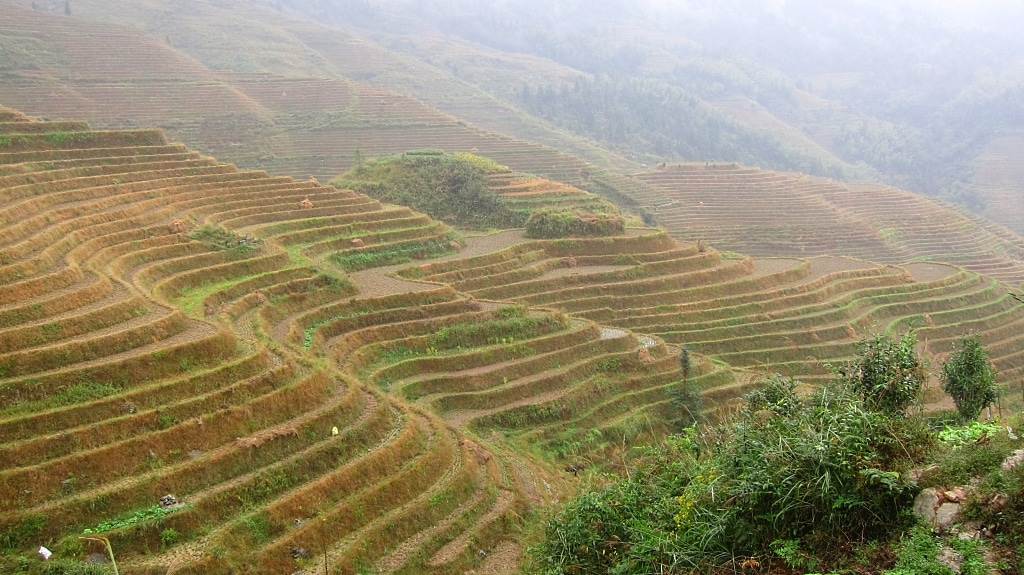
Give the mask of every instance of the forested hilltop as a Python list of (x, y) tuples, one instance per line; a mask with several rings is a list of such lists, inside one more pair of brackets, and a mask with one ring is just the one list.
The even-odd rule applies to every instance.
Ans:
[[(652, 0), (632, 2), (445, 1), (404, 1), (381, 5), (363, 0), (275, 0), (275, 6), (366, 32), (387, 47), (425, 60), (555, 125), (592, 139), (646, 163), (679, 160), (724, 160), (848, 179), (875, 180), (950, 199), (979, 210), (985, 208), (987, 191), (976, 186), (977, 157), (996, 136), (1024, 128), (1020, 41), (1004, 26), (985, 27), (991, 22), (1010, 22), (1020, 8), (1006, 7), (1002, 13), (986, 13), (984, 5), (954, 19), (940, 11), (896, 3), (851, 0), (823, 3), (804, 1), (769, 3), (751, 1), (658, 3)], [(498, 61), (463, 44), (423, 39), (440, 33), (505, 53), (534, 55), (575, 71), (576, 77), (503, 68)]]

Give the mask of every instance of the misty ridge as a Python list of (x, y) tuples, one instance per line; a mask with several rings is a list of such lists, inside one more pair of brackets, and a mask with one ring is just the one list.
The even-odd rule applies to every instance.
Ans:
[[(1024, 8), (1011, 2), (904, 1), (847, 0), (834, 2), (733, 0), (560, 2), (447, 0), (375, 2), (366, 0), (276, 0), (275, 7), (364, 33), (385, 47), (424, 60), (563, 129), (589, 138), (640, 162), (722, 160), (833, 177), (849, 181), (878, 181), (949, 199), (981, 211), (987, 202), (972, 183), (974, 156), (996, 136), (1024, 129), (1024, 45), (1014, 30), (1024, 19)], [(415, 39), (440, 35), (457, 38), (508, 55), (542, 58), (553, 66), (528, 72), (483, 66), (451, 42), (447, 53), (426, 49)], [(748, 117), (754, 113), (791, 125), (805, 140), (783, 137)]]

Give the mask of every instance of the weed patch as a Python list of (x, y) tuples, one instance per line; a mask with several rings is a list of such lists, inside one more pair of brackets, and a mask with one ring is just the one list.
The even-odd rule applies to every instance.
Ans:
[(84, 534), (93, 534), (102, 533), (131, 526), (137, 524), (160, 519), (177, 511), (188, 508), (188, 505), (180, 506), (164, 507), (160, 505), (155, 505), (151, 507), (137, 511), (129, 515), (101, 522), (92, 528), (88, 528), (83, 531)]

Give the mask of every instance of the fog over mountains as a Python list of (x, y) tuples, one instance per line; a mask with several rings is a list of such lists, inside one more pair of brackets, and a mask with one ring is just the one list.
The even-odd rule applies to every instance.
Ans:
[[(1013, 29), (1024, 20), (1024, 8), (1011, 2), (909, 1), (716, 1), (566, 2), (434, 0), (379, 3), (356, 0), (279, 0), (277, 7), (364, 32), (387, 47), (444, 67), (465, 82), (478, 84), (549, 122), (646, 162), (662, 160), (727, 160), (856, 180), (882, 181), (985, 210), (990, 201), (976, 182), (978, 158), (995, 138), (1024, 129), (1022, 80), (1024, 76), (1024, 49)], [(462, 47), (426, 47), (411, 36), (441, 34), (513, 54), (538, 56), (581, 73), (570, 84), (561, 76), (510, 74), (503, 82), (514, 89), (495, 90)]]

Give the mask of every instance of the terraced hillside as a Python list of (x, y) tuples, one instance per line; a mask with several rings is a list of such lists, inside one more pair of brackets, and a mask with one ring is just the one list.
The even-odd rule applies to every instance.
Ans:
[[(443, 225), (401, 206), (383, 205), (357, 193), (237, 168), (167, 142), (158, 130), (94, 132), (81, 123), (37, 122), (5, 109), (0, 114), (0, 412), (2, 562), (46, 544), (64, 558), (94, 551), (75, 538), (88, 528), (109, 537), (125, 572), (292, 572), (300, 568), (338, 572), (456, 573), (473, 567), (491, 573), (515, 563), (517, 530), (528, 509), (571, 493), (573, 469), (622, 459), (630, 446), (670, 431), (681, 417), (678, 343), (696, 350), (692, 380), (710, 410), (748, 388), (762, 366), (815, 378), (826, 361), (849, 356), (858, 338), (874, 331), (916, 327), (929, 352), (940, 353), (966, 329), (980, 330), (1006, 383), (1021, 377), (1020, 310), (999, 282), (940, 264), (880, 265), (844, 258), (773, 259), (724, 256), (704, 244), (679, 244), (663, 231), (633, 228), (621, 237), (530, 241), (518, 229), (460, 239)], [(491, 188), (534, 207), (587, 200), (583, 192), (545, 181), (495, 176)], [(162, 508), (158, 500), (169, 493), (179, 502)]]
[[(471, 432), (473, 421), (560, 401), (581, 411), (530, 429), (568, 429), (577, 418), (629, 438), (671, 426), (677, 359), (663, 343), (550, 311), (477, 301), (445, 285), (391, 279), (377, 263), (449, 252), (449, 258), (481, 256), (522, 240), (517, 233), (452, 242), (447, 228), (405, 208), (384, 205), (352, 192), (236, 168), (167, 142), (159, 131), (92, 132), (80, 124), (34, 122), (7, 110), (0, 119), (0, 177), (3, 242), (0, 293), (0, 419), (5, 457), (0, 529), (6, 554), (44, 543), (66, 556), (80, 553), (75, 535), (89, 528), (107, 533), (128, 572), (155, 573), (185, 565), (212, 573), (232, 565), (285, 574), (326, 559), (337, 573), (372, 566), (395, 572), (455, 572), (480, 562), (479, 549), (490, 549), (515, 529), (526, 504), (559, 498), (566, 475), (519, 452), (502, 434)], [(611, 446), (597, 445), (566, 448), (563, 456), (585, 458)], [(710, 385), (728, 374), (701, 362), (698, 377)], [(664, 413), (665, 424), (641, 425), (651, 409)], [(181, 504), (161, 510), (156, 502), (172, 492)], [(138, 521), (145, 510), (164, 518)], [(623, 389), (639, 396), (623, 400)]]
[(679, 237), (700, 238), (720, 248), (758, 255), (846, 255), (884, 262), (919, 261), (950, 262), (1006, 282), (1018, 283), (1024, 280), (1024, 238), (1011, 231), (943, 203), (892, 188), (872, 185), (845, 185), (834, 181), (730, 165), (676, 165), (635, 175), (657, 192), (639, 189), (632, 196), (653, 210), (658, 222)]
[[(339, 30), (278, 17), (262, 8), (255, 9), (263, 19), (277, 17), (278, 37), (240, 51), (258, 61), (238, 68), (268, 68), (278, 73), (231, 72), (235, 67), (223, 61), (225, 49), (214, 50), (209, 37), (180, 39), (155, 37), (132, 28), (33, 11), (3, 1), (5, 17), (0, 23), (0, 41), (18, 47), (15, 58), (0, 64), (0, 101), (31, 114), (49, 118), (84, 118), (100, 129), (119, 129), (150, 125), (162, 128), (174, 139), (226, 161), (305, 179), (311, 175), (326, 180), (354, 166), (360, 158), (428, 147), (485, 154), (518, 171), (541, 174), (555, 179), (581, 182), (580, 172), (600, 172), (578, 157), (494, 131), (483, 130), (407, 96), (349, 79), (403, 66), (403, 59)], [(194, 12), (214, 11), (209, 20), (227, 17), (215, 7), (205, 5), (174, 12), (177, 34), (192, 34), (204, 17)], [(472, 91), (459, 95), (479, 112), (469, 117), (482, 118), (502, 107), (493, 99)], [(121, 7), (100, 3), (94, 7), (84, 4), (79, 9), (98, 17), (113, 9), (126, 19), (139, 10), (138, 19), (148, 17), (144, 6)], [(283, 65), (265, 51), (276, 45), (282, 53), (301, 55), (303, 64)], [(630, 164), (610, 153), (588, 148), (581, 151), (604, 162)], [(216, 68), (211, 70), (172, 44), (187, 41), (187, 50)], [(410, 75), (430, 72), (421, 64), (410, 64)], [(574, 149), (570, 139), (552, 136), (554, 141)], [(510, 121), (490, 128), (499, 130), (517, 124)], [(541, 129), (532, 135), (550, 135), (551, 129)]]
[(1024, 150), (1024, 135), (1007, 134), (994, 139), (980, 153), (975, 163), (974, 174), (971, 183), (985, 202), (984, 216), (1019, 233), (1024, 233), (1024, 209), (1021, 205), (1022, 190), (1024, 179), (1024, 167), (1020, 161)]

